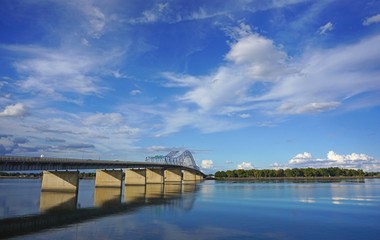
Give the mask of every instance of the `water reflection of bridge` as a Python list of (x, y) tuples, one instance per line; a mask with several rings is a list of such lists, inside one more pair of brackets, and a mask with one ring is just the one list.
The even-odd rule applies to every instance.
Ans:
[(148, 184), (144, 186), (125, 186), (123, 197), (121, 188), (116, 188), (96, 187), (94, 194), (94, 207), (82, 208), (77, 208), (77, 194), (70, 192), (61, 192), (41, 191), (40, 198), (40, 214), (29, 216), (23, 216), (4, 219), (0, 219), (0, 238), (6, 238), (28, 234), (30, 234), (44, 230), (61, 227), (71, 224), (85, 222), (90, 220), (118, 214), (127, 214), (135, 211), (142, 207), (153, 206), (164, 206), (164, 209), (187, 211), (192, 209), (195, 199), (195, 193), (198, 189), (198, 186), (193, 184)]

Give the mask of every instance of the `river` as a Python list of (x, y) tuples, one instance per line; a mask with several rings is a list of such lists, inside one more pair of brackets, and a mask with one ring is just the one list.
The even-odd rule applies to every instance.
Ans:
[(380, 239), (380, 179), (351, 179), (328, 181), (235, 181), (205, 181), (198, 184), (168, 185), (128, 186), (121, 188), (94, 188), (94, 180), (80, 180), (78, 193), (41, 192), (41, 179), (0, 179), (0, 238), (29, 239), (169, 239), (177, 240), (198, 239), (364, 239)]

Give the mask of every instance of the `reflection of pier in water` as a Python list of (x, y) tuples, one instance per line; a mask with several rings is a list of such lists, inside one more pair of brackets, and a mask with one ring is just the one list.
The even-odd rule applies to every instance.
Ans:
[(4, 219), (0, 219), (0, 238), (6, 238), (28, 234), (30, 234), (44, 230), (60, 227), (71, 224), (79, 223), (116, 214), (124, 214), (135, 211), (142, 207), (149, 206), (164, 206), (165, 209), (178, 209), (188, 211), (192, 209), (195, 200), (195, 196), (194, 192), (198, 190), (197, 186), (192, 184), (149, 184), (145, 186), (125, 186), (124, 193), (124, 201), (122, 201), (122, 194), (120, 188), (109, 188), (101, 187), (95, 188), (94, 197), (94, 207), (88, 208), (76, 208), (77, 204), (77, 194), (64, 192), (51, 192), (41, 191), (40, 198), (40, 214), (29, 216), (23, 216)]

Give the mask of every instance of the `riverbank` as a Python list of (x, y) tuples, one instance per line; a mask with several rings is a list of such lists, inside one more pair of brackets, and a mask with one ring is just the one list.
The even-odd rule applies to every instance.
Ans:
[(38, 179), (41, 177), (39, 176), (32, 176), (26, 175), (23, 175), (19, 176), (0, 176), (0, 179)]
[(259, 180), (331, 180), (338, 179), (336, 180), (345, 179), (367, 179), (380, 178), (380, 176), (335, 176), (333, 177), (247, 177), (241, 178), (237, 177), (223, 178), (215, 178), (215, 180), (220, 181), (240, 181)]

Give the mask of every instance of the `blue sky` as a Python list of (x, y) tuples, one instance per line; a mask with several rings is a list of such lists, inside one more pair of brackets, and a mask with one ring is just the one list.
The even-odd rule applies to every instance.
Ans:
[(25, 1), (3, 0), (0, 5), (0, 155), (75, 157), (143, 161), (147, 155), (165, 154), (172, 150), (189, 149), (205, 172), (241, 168), (337, 167), (362, 168), (368, 171), (380, 171), (380, 1), (287, 0), (175, 1), (121, 1), (75, 0), (70, 1), (36, 0)]

